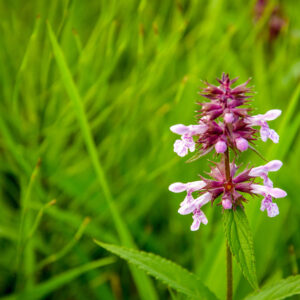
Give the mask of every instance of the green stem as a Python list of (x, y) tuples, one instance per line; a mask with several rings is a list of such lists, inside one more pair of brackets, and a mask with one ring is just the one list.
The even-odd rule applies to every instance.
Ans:
[[(233, 287), (232, 289), (233, 283), (232, 263), (232, 256), (231, 251), (227, 240), (226, 245), (226, 253), (227, 273), (227, 295), (226, 299), (228, 300), (232, 300), (233, 294)], [(226, 181), (229, 182), (231, 178), (230, 177), (230, 170), (229, 153), (228, 148), (224, 154), (225, 171), (226, 175)]]

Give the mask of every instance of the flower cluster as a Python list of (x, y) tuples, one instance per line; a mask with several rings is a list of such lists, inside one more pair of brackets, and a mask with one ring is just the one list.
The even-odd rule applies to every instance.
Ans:
[[(229, 164), (229, 149), (232, 149), (234, 154), (247, 150), (256, 139), (257, 130), (256, 126), (260, 127), (260, 136), (263, 141), (270, 139), (275, 143), (279, 143), (279, 136), (274, 130), (269, 128), (267, 122), (275, 119), (281, 114), (280, 110), (274, 109), (266, 113), (252, 116), (248, 113), (252, 110), (248, 107), (250, 101), (251, 89), (247, 87), (248, 81), (232, 89), (232, 85), (237, 79), (230, 80), (228, 75), (223, 74), (221, 79), (217, 79), (220, 85), (216, 86), (206, 83), (207, 87), (200, 93), (210, 101), (200, 104), (198, 124), (186, 126), (181, 124), (175, 125), (170, 128), (172, 132), (181, 135), (181, 139), (175, 140), (174, 151), (181, 157), (187, 155), (188, 151), (194, 152), (197, 148), (197, 152), (203, 155), (215, 149), (216, 153), (222, 153), (223, 157), (220, 162), (214, 163), (209, 174), (209, 179), (200, 176), (202, 180), (186, 183), (177, 182), (170, 185), (169, 190), (176, 193), (186, 191), (187, 195), (181, 204), (178, 212), (183, 215), (193, 213), (193, 223), (190, 230), (198, 230), (201, 223), (206, 225), (208, 221), (201, 207), (209, 202), (213, 203), (219, 196), (221, 200), (218, 204), (222, 205), (223, 209), (234, 209), (238, 206), (244, 207), (242, 203), (247, 201), (243, 194), (262, 195), (261, 210), (267, 210), (268, 217), (273, 217), (279, 214), (278, 206), (271, 198), (281, 198), (286, 196), (286, 192), (281, 189), (272, 187), (274, 186), (267, 173), (279, 170), (282, 165), (282, 161), (274, 160), (262, 166), (246, 169), (238, 173), (239, 168), (234, 161)], [(198, 193), (195, 199), (193, 193)]]

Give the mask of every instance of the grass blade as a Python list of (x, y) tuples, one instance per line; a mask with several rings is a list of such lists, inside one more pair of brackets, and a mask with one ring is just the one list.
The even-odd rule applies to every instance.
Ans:
[[(132, 237), (126, 225), (122, 219), (116, 207), (110, 190), (101, 164), (97, 152), (95, 143), (93, 139), (82, 101), (64, 57), (63, 53), (51, 28), (50, 24), (47, 22), (49, 36), (53, 49), (55, 58), (62, 77), (63, 83), (70, 98), (74, 105), (74, 107), (89, 154), (101, 187), (103, 191), (120, 238), (123, 245), (130, 247), (135, 247)], [(149, 278), (143, 273), (135, 268), (131, 268), (132, 273), (142, 299), (157, 299), (156, 293)]]

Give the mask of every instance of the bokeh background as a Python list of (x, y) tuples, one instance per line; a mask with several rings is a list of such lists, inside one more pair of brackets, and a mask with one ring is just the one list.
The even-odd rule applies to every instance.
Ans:
[[(77, 0), (27, 1), (16, 0), (0, 2), (0, 231), (0, 295), (13, 299), (143, 299), (126, 262), (115, 258), (94, 243), (93, 238), (109, 243), (121, 244), (112, 212), (117, 210), (139, 249), (155, 253), (173, 261), (198, 274), (203, 280), (222, 300), (225, 296), (225, 243), (220, 207), (204, 207), (210, 223), (196, 232), (190, 232), (191, 216), (181, 216), (176, 212), (184, 194), (169, 193), (168, 186), (171, 182), (197, 180), (199, 174), (209, 170), (210, 155), (190, 164), (179, 158), (173, 151), (174, 134), (169, 131), (170, 126), (177, 123), (192, 124), (195, 120), (196, 102), (201, 99), (197, 93), (204, 79), (216, 84), (215, 78), (227, 71), (231, 77), (240, 76), (240, 83), (251, 77), (254, 88), (253, 114), (262, 113), (274, 108), (282, 109), (282, 116), (269, 124), (280, 134), (280, 144), (257, 141), (257, 148), (268, 160), (279, 159), (284, 163), (282, 169), (271, 177), (275, 184), (288, 192), (287, 198), (277, 200), (281, 215), (271, 219), (260, 208), (260, 198), (250, 198), (246, 210), (253, 233), (258, 276), (261, 285), (297, 273), (300, 259), (300, 237), (299, 233), (300, 207), (300, 140), (299, 136), (300, 116), (299, 112), (300, 84), (300, 3), (296, 1), (227, 1), (223, 0), (201, 1), (168, 0), (162, 1), (83, 1)], [(47, 26), (51, 26), (75, 85), (69, 87), (54, 55)], [(235, 299), (241, 299), (252, 290), (234, 263), (234, 281)], [(172, 293), (164, 285), (151, 279), (159, 299), (170, 299)], [(70, 95), (74, 86), (78, 93), (75, 97), (84, 107), (83, 113), (89, 127), (83, 130), (78, 107)], [(249, 151), (241, 156), (240, 160), (256, 166), (265, 162), (254, 153)], [(92, 144), (88, 143), (87, 131), (92, 133)], [(114, 203), (112, 210), (108, 203)]]

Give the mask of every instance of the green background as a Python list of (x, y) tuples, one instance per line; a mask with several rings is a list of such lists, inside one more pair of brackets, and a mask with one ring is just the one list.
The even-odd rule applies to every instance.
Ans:
[[(275, 108), (282, 110), (282, 116), (269, 124), (281, 135), (279, 144), (257, 141), (257, 148), (268, 160), (279, 159), (284, 163), (280, 171), (271, 176), (275, 186), (287, 191), (288, 197), (276, 200), (281, 214), (275, 218), (268, 218), (266, 212), (260, 212), (260, 197), (250, 198), (245, 210), (253, 231), (258, 277), (261, 285), (297, 273), (300, 255), (299, 219), (300, 215), (299, 178), (300, 156), (299, 115), (300, 71), (300, 4), (296, 1), (270, 1), (260, 19), (255, 22), (254, 11), (255, 1), (195, 1), (79, 1), (20, 1), (0, 1), (0, 256), (0, 294), (17, 298), (18, 293), (25, 293), (20, 299), (141, 299), (127, 264), (119, 259), (103, 261), (107, 265), (97, 268), (97, 260), (111, 256), (93, 242), (93, 238), (110, 243), (120, 243), (112, 212), (119, 212), (138, 248), (155, 253), (173, 261), (196, 273), (223, 300), (225, 296), (225, 243), (220, 206), (204, 207), (209, 223), (195, 232), (190, 232), (191, 216), (181, 216), (176, 212), (184, 195), (170, 193), (167, 188), (172, 182), (197, 180), (199, 174), (209, 171), (209, 159), (215, 159), (211, 154), (188, 165), (173, 152), (173, 144), (177, 136), (170, 132), (169, 126), (180, 123), (188, 125), (195, 122), (196, 102), (202, 98), (197, 94), (204, 79), (216, 84), (215, 78), (227, 71), (232, 78), (240, 75), (239, 84), (251, 77), (255, 92), (253, 103), (253, 115)], [(269, 39), (269, 26), (272, 13), (278, 4), (285, 25), (275, 39)], [(234, 263), (234, 285), (235, 299), (242, 299), (251, 289)], [(63, 72), (58, 58), (54, 56), (47, 23), (51, 27), (63, 53), (68, 69)], [(263, 165), (264, 161), (249, 150), (238, 159), (253, 166)], [(163, 284), (152, 281), (160, 299), (171, 298), (169, 290)], [(42, 165), (35, 169), (39, 157)], [(50, 206), (46, 204), (55, 199), (56, 203)], [(117, 229), (122, 232), (123, 224)]]

